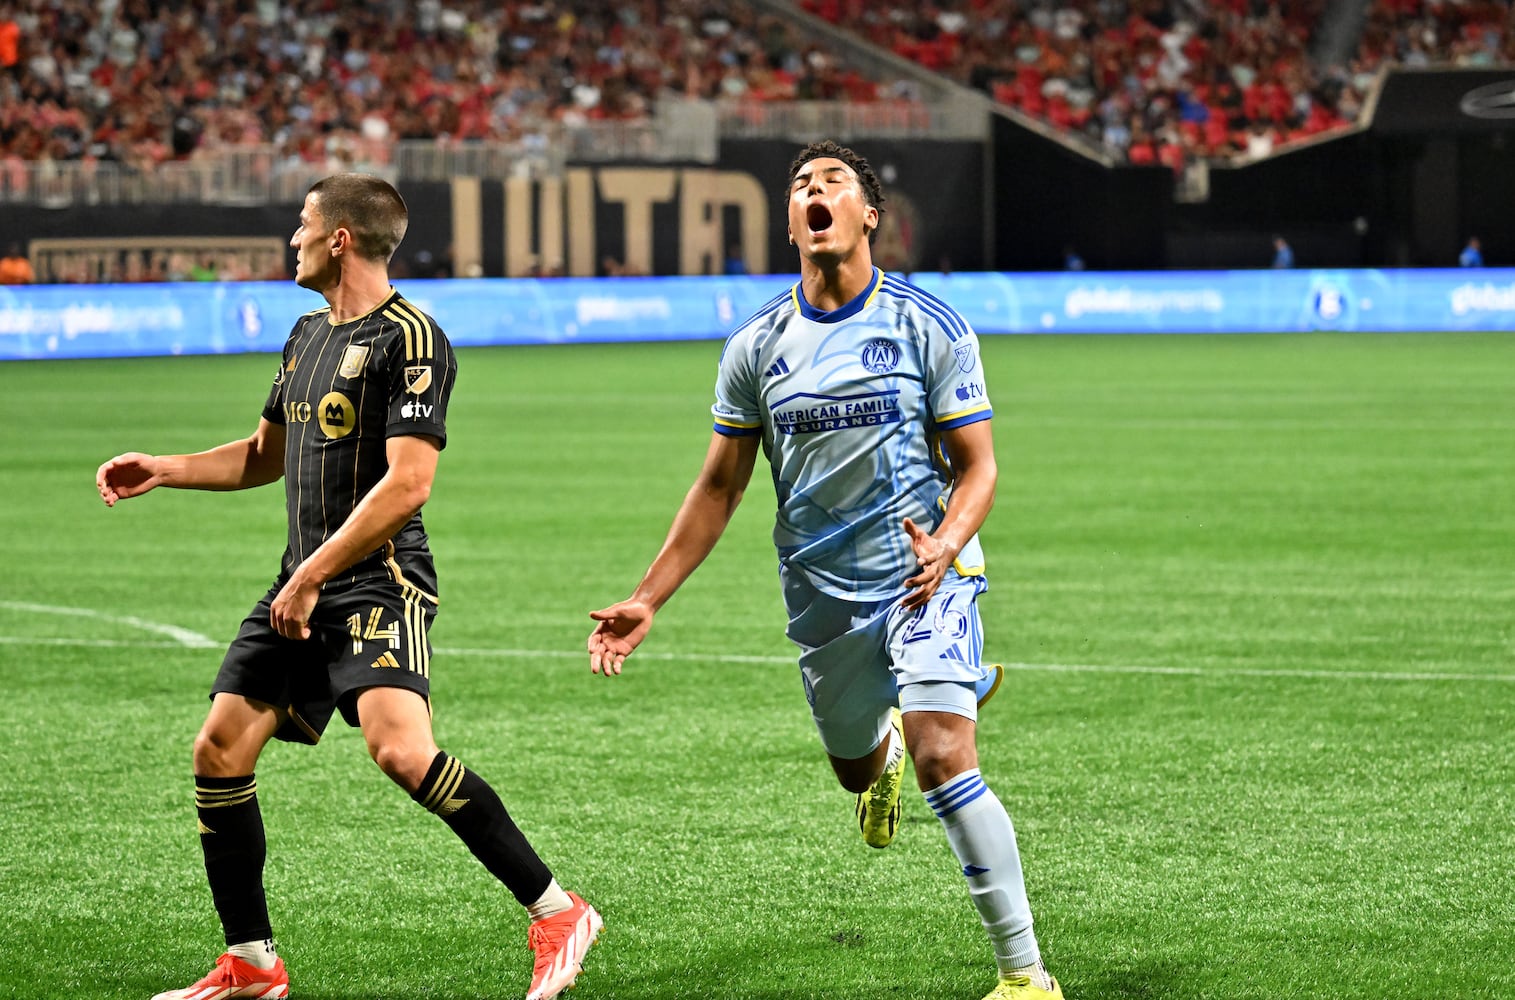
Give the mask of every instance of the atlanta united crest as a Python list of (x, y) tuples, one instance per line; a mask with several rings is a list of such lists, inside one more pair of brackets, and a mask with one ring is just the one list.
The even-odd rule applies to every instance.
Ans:
[(891, 341), (883, 338), (878, 338), (869, 342), (861, 351), (861, 361), (865, 369), (874, 374), (883, 374), (893, 371), (898, 365), (900, 358), (899, 348)]

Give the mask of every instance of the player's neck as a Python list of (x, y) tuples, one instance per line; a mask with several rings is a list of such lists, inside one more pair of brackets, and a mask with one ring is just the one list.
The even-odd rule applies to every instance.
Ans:
[(802, 259), (801, 270), (802, 292), (807, 303), (818, 310), (832, 311), (845, 305), (864, 291), (873, 279), (874, 270), (870, 253), (855, 253), (842, 261), (821, 263), (810, 259)]
[(345, 270), (336, 284), (324, 290), (323, 295), (331, 306), (329, 319), (333, 324), (346, 322), (370, 313), (387, 299), (393, 292), (386, 269), (361, 269), (357, 270)]

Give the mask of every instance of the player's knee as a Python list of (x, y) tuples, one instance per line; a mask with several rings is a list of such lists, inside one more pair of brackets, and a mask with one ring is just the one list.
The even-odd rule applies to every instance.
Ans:
[(428, 754), (426, 749), (395, 741), (371, 741), (368, 746), (371, 757), (383, 773), (409, 792), (413, 792), (420, 786), (436, 752)]
[(912, 746), (911, 751), (918, 783), (924, 791), (939, 787), (954, 777), (977, 766), (976, 753), (971, 743), (964, 746), (961, 740), (945, 734), (934, 734), (921, 740), (918, 746)]
[(250, 769), (239, 769), (241, 765), (234, 752), (235, 744), (218, 731), (206, 728), (200, 731), (195, 738), (192, 749), (193, 774), (209, 777), (231, 777), (245, 774)]

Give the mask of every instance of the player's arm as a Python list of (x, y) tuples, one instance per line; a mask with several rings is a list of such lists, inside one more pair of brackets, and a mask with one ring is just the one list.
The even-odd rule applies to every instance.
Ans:
[(965, 544), (978, 532), (993, 505), (997, 475), (990, 420), (985, 419), (941, 432), (947, 454), (951, 456), (953, 482), (944, 519), (934, 532), (928, 534), (908, 517), (903, 521), (921, 571), (904, 582), (911, 590), (901, 603), (904, 608), (914, 608), (925, 604), (935, 592)]
[(758, 435), (730, 436), (715, 432), (700, 473), (680, 506), (663, 546), (632, 595), (627, 600), (589, 614), (599, 623), (588, 639), (591, 671), (619, 675), (622, 663), (648, 633), (654, 615), (712, 551), (739, 504), (753, 471), (760, 442)]
[(160, 456), (133, 452), (119, 455), (102, 464), (97, 471), (97, 489), (107, 506), (113, 506), (120, 500), (141, 495), (158, 487), (220, 491), (240, 490), (274, 482), (282, 477), (286, 428), (262, 418), (251, 436), (196, 454)]
[(318, 599), (322, 585), (389, 541), (422, 507), (431, 493), (442, 443), (434, 437), (419, 435), (390, 436), (386, 442), (387, 472), (359, 502), (341, 526), (293, 571), (290, 578), (272, 603), (270, 621), (273, 628), (286, 638), (301, 639), (309, 637), (308, 619)]

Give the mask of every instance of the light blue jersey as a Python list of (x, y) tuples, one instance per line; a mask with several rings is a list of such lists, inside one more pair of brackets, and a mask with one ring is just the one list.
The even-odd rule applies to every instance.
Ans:
[[(865, 602), (891, 599), (904, 591), (903, 581), (920, 570), (901, 523), (907, 515), (929, 532), (941, 522), (952, 475), (938, 433), (992, 417), (976, 335), (956, 310), (900, 278), (877, 270), (867, 288), (842, 308), (823, 313), (805, 301), (799, 285), (764, 306), (729, 338), (720, 361), (713, 412), (716, 432), (732, 436), (759, 435), (771, 464), (778, 502), (774, 539), (782, 566), (803, 572), (818, 590), (845, 600)], [(964, 577), (983, 573), (982, 553), (976, 537), (963, 548), (955, 567)]]

